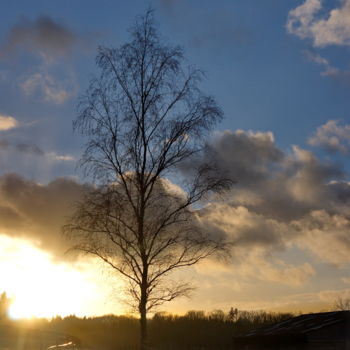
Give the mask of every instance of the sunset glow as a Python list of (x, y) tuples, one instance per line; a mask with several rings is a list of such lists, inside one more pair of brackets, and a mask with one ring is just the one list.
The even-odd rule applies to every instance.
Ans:
[(93, 315), (98, 314), (112, 306), (115, 313), (121, 312), (116, 303), (106, 304), (105, 298), (111, 290), (98, 284), (101, 268), (91, 262), (89, 263), (69, 265), (61, 262), (55, 262), (51, 255), (39, 249), (29, 242), (24, 240), (12, 238), (0, 235), (0, 253), (2, 257), (0, 268), (2, 272), (0, 290), (4, 290), (13, 299), (9, 311), (9, 317), (16, 318), (45, 317), (49, 318), (58, 315), (62, 316), (71, 315)]
[[(22, 318), (53, 318), (57, 315), (96, 316), (111, 314), (143, 315), (144, 320), (159, 311), (183, 315), (190, 310), (216, 310), (317, 312), (333, 310), (338, 300), (350, 305), (350, 0), (236, 1), (135, 0), (131, 1), (62, 0), (58, 1), (17, 0), (4, 3), (0, 25), (0, 297), (0, 334), (2, 320), (20, 324)], [(143, 17), (145, 29), (139, 29)], [(7, 347), (0, 341), (0, 350)]]

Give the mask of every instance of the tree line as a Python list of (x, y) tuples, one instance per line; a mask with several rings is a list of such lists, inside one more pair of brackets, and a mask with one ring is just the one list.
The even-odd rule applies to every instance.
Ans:
[[(252, 329), (274, 323), (292, 317), (291, 313), (277, 313), (262, 311), (244, 311), (232, 309), (228, 313), (218, 309), (210, 312), (192, 310), (183, 315), (178, 315), (162, 312), (155, 313), (148, 321), (149, 333), (149, 348), (160, 350), (196, 350), (201, 349), (205, 350), (232, 349), (232, 341), (234, 336)], [(39, 338), (40, 333), (58, 333), (67, 334), (79, 340), (79, 347), (83, 349), (114, 350), (137, 350), (140, 345), (139, 335), (140, 329), (140, 323), (138, 318), (126, 315), (122, 316), (111, 315), (96, 317), (86, 317), (80, 318), (73, 315), (63, 318), (58, 316), (50, 320), (44, 319), (6, 321), (7, 327), (36, 330)]]

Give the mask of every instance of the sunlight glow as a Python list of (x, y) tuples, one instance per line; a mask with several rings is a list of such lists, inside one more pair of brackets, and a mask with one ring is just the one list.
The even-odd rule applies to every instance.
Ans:
[(55, 262), (51, 255), (39, 249), (28, 241), (8, 237), (0, 234), (0, 269), (1, 273), (0, 284), (0, 292), (5, 291), (13, 300), (9, 312), (10, 318), (51, 317), (58, 315), (63, 316), (75, 314), (80, 316), (87, 315), (93, 315), (116, 312), (121, 311), (116, 303), (107, 305), (105, 301), (113, 299), (110, 295), (111, 292), (105, 280), (101, 280), (101, 267), (91, 262), (82, 262), (71, 265), (64, 263)]

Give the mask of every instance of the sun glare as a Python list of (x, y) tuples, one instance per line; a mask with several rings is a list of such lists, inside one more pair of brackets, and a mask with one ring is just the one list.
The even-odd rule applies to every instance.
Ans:
[(101, 276), (101, 272), (96, 264), (84, 262), (73, 266), (63, 263), (56, 263), (49, 254), (37, 248), (29, 242), (19, 239), (10, 238), (4, 235), (0, 235), (0, 268), (2, 272), (0, 282), (0, 292), (5, 291), (12, 299), (9, 314), (10, 318), (51, 317), (58, 315), (63, 316), (75, 314), (80, 316), (85, 315), (95, 315), (109, 312), (118, 313), (118, 304), (106, 305), (105, 300), (110, 300), (107, 294), (111, 292), (98, 280)]

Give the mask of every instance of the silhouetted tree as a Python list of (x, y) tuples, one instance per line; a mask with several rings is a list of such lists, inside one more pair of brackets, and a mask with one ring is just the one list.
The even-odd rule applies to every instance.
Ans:
[(185, 179), (180, 176), (178, 166), (203, 149), (205, 139), (214, 124), (222, 118), (222, 112), (212, 98), (203, 94), (198, 87), (203, 74), (195, 69), (183, 66), (184, 57), (181, 48), (162, 43), (154, 23), (152, 10), (148, 10), (145, 15), (137, 19), (131, 30), (131, 40), (118, 48), (100, 47), (96, 62), (101, 75), (92, 81), (79, 106), (79, 114), (74, 123), (74, 128), (89, 138), (80, 163), (88, 175), (93, 177), (96, 186), (77, 207), (75, 212), (65, 229), (76, 241), (75, 249), (97, 256), (122, 275), (128, 282), (128, 292), (140, 315), (141, 335), (141, 349), (147, 349), (147, 312), (166, 301), (188, 294), (192, 288), (188, 283), (178, 282), (169, 279), (169, 275), (173, 270), (195, 264), (206, 257), (224, 249), (225, 245), (222, 239), (211, 235), (201, 228), (193, 204), (203, 199), (208, 193), (220, 191), (230, 186), (230, 181), (218, 177), (211, 164), (202, 164), (196, 168)]
[(11, 304), (11, 298), (8, 297), (5, 291), (0, 295), (0, 320), (5, 319), (8, 317), (8, 311)]
[(228, 320), (232, 322), (237, 320), (238, 314), (238, 309), (236, 308), (231, 307), (231, 308), (228, 313), (227, 318)]
[(344, 311), (350, 310), (350, 298), (347, 298), (339, 297), (335, 300), (334, 304), (334, 308), (335, 310)]

